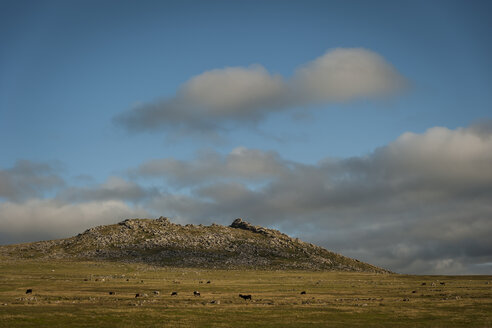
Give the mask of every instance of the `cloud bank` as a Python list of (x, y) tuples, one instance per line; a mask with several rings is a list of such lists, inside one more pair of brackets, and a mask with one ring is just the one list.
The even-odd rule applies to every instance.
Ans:
[[(235, 217), (242, 217), (255, 224), (273, 227), (330, 249), (398, 272), (447, 274), (458, 273), (492, 273), (492, 219), (492, 130), (490, 121), (464, 128), (450, 129), (442, 127), (432, 128), (421, 134), (405, 133), (395, 140), (365, 156), (341, 159), (327, 158), (315, 164), (307, 164), (285, 159), (275, 152), (239, 147), (226, 154), (209, 151), (197, 154), (195, 159), (185, 161), (172, 158), (155, 159), (130, 170), (128, 179), (113, 177), (101, 184), (88, 187), (62, 186), (55, 196), (44, 198), (26, 184), (12, 183), (2, 189), (3, 195), (23, 195), (5, 200), (0, 206), (0, 243), (68, 236), (94, 225), (111, 223), (130, 217), (166, 215), (181, 223), (230, 223)], [(11, 181), (24, 181), (32, 178), (32, 170), (16, 170), (17, 164), (13, 168), (1, 171)], [(160, 188), (146, 187), (142, 183), (149, 180)], [(55, 183), (39, 183), (49, 191)], [(51, 172), (49, 181), (63, 181)]]
[(329, 51), (313, 61), (299, 67), (289, 79), (270, 73), (260, 65), (253, 65), (249, 67), (230, 67), (208, 71), (193, 77), (181, 86), (173, 97), (157, 102), (144, 104), (116, 117), (115, 122), (129, 131), (137, 132), (164, 129), (182, 131), (217, 131), (235, 123), (256, 123), (272, 112), (284, 111), (294, 107), (304, 107), (313, 105), (347, 101), (360, 98), (372, 98), (389, 96), (404, 90), (408, 83), (393, 66), (376, 53), (362, 48), (340, 48)]
[(63, 179), (57, 175), (57, 169), (52, 165), (45, 163), (37, 163), (26, 160), (21, 160), (16, 162), (12, 168), (0, 170), (0, 199), (5, 199), (13, 201), (21, 201), (30, 197), (42, 195), (45, 191), (54, 190), (64, 185)]
[[(233, 217), (242, 216), (254, 223), (276, 227), (350, 256), (406, 273), (450, 273), (491, 272), (492, 243), (489, 237), (492, 232), (492, 203), (492, 132), (473, 126), (454, 130), (438, 127), (430, 129), (423, 134), (405, 133), (396, 140), (366, 156), (343, 159), (326, 159), (315, 165), (309, 165), (283, 160), (277, 153), (243, 149), (235, 150), (227, 155), (208, 160), (199, 155), (194, 161), (183, 163), (169, 159), (145, 163), (137, 170), (144, 175), (160, 175), (187, 191), (167, 193), (148, 204), (156, 209), (187, 220), (197, 222), (205, 220), (227, 223)], [(231, 163), (243, 160), (251, 170), (235, 170)], [(249, 184), (258, 180), (264, 181), (263, 185)]]

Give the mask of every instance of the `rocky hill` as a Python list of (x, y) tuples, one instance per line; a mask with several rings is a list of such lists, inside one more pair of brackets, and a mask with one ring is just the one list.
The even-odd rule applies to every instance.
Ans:
[(229, 269), (246, 268), (327, 270), (388, 273), (388, 271), (329, 251), (321, 247), (288, 236), (276, 230), (252, 225), (240, 219), (236, 219), (229, 227), (213, 224), (209, 226), (195, 225), (181, 225), (170, 222), (169, 218), (161, 217), (157, 219), (129, 219), (116, 224), (91, 228), (80, 234), (71, 238), (14, 245), (0, 246), (0, 257), (86, 260), (99, 260), (141, 262), (165, 266), (219, 268)]

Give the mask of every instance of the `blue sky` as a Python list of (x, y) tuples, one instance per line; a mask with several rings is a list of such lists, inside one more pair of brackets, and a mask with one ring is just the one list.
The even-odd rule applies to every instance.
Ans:
[[(333, 211), (346, 203), (327, 197), (319, 211), (304, 210), (301, 203), (296, 214), (286, 214), (280, 204), (264, 204), (255, 211), (245, 199), (260, 191), (264, 197), (279, 184), (282, 168), (288, 168), (302, 181), (309, 181), (310, 171), (323, 170), (330, 161), (329, 181), (339, 181), (350, 175), (352, 183), (377, 194), (378, 180), (352, 181), (363, 173), (353, 171), (350, 160), (378, 162), (396, 144), (401, 158), (414, 150), (400, 139), (408, 132), (415, 134), (415, 143), (433, 144), (431, 138), (444, 138), (436, 151), (446, 142), (457, 142), (443, 156), (434, 159), (440, 163), (463, 157), (461, 147), (475, 131), (489, 131), (491, 115), (491, 20), (487, 17), (492, 5), (485, 1), (141, 1), (0, 1), (0, 174), (0, 220), (18, 216), (26, 224), (15, 231), (0, 233), (2, 243), (66, 236), (89, 224), (105, 224), (120, 219), (98, 212), (96, 221), (77, 217), (78, 226), (64, 221), (67, 227), (54, 234), (29, 232), (30, 221), (11, 207), (30, 203), (45, 207), (82, 206), (119, 206), (121, 216), (139, 214), (174, 216), (180, 222), (226, 223), (241, 215), (256, 224), (278, 227), (332, 249), (403, 272), (490, 272), (491, 253), (480, 251), (490, 246), (486, 241), (469, 249), (481, 254), (472, 256), (465, 250), (474, 238), (462, 237), (434, 249), (436, 242), (429, 237), (429, 248), (411, 253), (409, 245), (387, 240), (395, 250), (405, 249), (413, 265), (400, 264), (394, 252), (378, 263), (383, 247), (375, 244), (372, 255), (326, 237), (330, 227), (350, 217), (354, 222), (349, 229), (340, 225), (337, 235), (341, 241), (346, 233), (377, 238), (366, 230), (383, 224), (375, 216), (401, 214), (401, 207), (382, 210), (360, 205), (361, 213)], [(209, 72), (227, 73), (231, 67), (242, 67), (242, 73), (254, 71), (251, 65), (262, 65), (266, 84), (278, 77), (284, 93), (297, 93), (298, 70), (326, 54), (330, 57), (335, 49), (342, 49), (342, 58), (362, 49), (361, 58), (377, 56), (394, 75), (383, 91), (356, 94), (343, 100), (318, 95), (308, 101), (305, 95), (272, 97), (269, 93), (265, 101), (250, 107), (242, 105), (215, 120), (214, 107), (203, 112), (189, 94), (186, 83)], [(425, 208), (420, 215), (431, 220), (445, 216), (454, 200), (414, 199)], [(478, 148), (464, 167), (480, 161), (485, 181), (488, 176), (490, 143), (464, 146)], [(156, 129), (140, 124), (137, 133), (131, 127), (151, 105), (163, 118)], [(212, 167), (226, 164), (235, 156), (247, 156), (253, 172), (227, 167), (228, 174), (213, 173)], [(95, 195), (125, 187), (138, 189), (147, 196), (129, 197), (118, 193), (98, 199), (79, 196), (84, 192)], [(217, 188), (226, 184), (235, 186), (239, 199), (203, 195), (205, 188)], [(490, 192), (490, 187), (460, 182), (456, 193)], [(486, 203), (475, 224), (489, 233), (492, 227), (482, 217), (492, 214)], [(412, 167), (406, 176), (425, 178), (424, 172)], [(435, 186), (412, 191), (424, 195), (443, 183), (437, 180)], [(465, 215), (448, 224), (454, 227), (471, 219)], [(177, 182), (182, 175), (195, 176), (193, 183)], [(335, 184), (323, 189), (346, 191), (346, 185)], [(235, 205), (235, 211), (217, 206), (225, 201)], [(191, 104), (189, 118), (177, 117)], [(405, 80), (404, 86), (392, 90), (391, 83)], [(133, 113), (132, 122), (121, 123), (125, 114)], [(437, 255), (422, 260), (423, 251)], [(456, 246), (456, 252), (444, 252), (451, 244)], [(189, 197), (186, 207), (175, 205)], [(460, 181), (476, 181), (464, 174)], [(434, 165), (425, 158), (420, 161), (429, 167)], [(205, 129), (204, 121), (218, 126)], [(364, 221), (365, 210), (373, 220)], [(242, 75), (234, 73), (232, 79), (240, 80)], [(447, 129), (439, 135), (436, 126)], [(471, 205), (471, 199), (458, 199)], [(212, 93), (221, 92), (221, 84)], [(407, 217), (418, 215), (410, 210)], [(199, 115), (199, 125), (192, 116)], [(18, 165), (24, 159), (29, 165)], [(153, 170), (147, 169), (153, 159)], [(191, 208), (192, 202), (203, 202)]]

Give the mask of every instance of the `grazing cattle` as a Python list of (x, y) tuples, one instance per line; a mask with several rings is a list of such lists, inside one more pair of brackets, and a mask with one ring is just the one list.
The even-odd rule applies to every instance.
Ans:
[(416, 290), (413, 290), (412, 293), (416, 293)]
[(425, 286), (427, 284), (424, 282), (420, 285)]
[(445, 282), (440, 282), (440, 285), (445, 285)]
[(109, 295), (115, 295), (115, 292), (111, 291), (110, 290)]
[(247, 295), (239, 294), (239, 298), (240, 297), (245, 300), (252, 300), (252, 296), (251, 295)]
[(141, 297), (143, 296), (139, 293), (138, 292), (135, 296), (135, 298)]
[(159, 295), (161, 293), (158, 291), (153, 291), (154, 296), (155, 295)]
[(210, 284), (211, 283), (210, 279), (208, 282), (207, 280), (207, 284)]
[(299, 294), (304, 295), (306, 294), (306, 291), (300, 291), (302, 292)]
[(178, 292), (174, 291), (171, 293), (171, 296), (177, 296), (178, 294)]
[(194, 296), (200, 296), (200, 292), (199, 291), (195, 291), (193, 292)]
[(27, 289), (26, 292), (26, 294), (32, 294), (32, 289)]

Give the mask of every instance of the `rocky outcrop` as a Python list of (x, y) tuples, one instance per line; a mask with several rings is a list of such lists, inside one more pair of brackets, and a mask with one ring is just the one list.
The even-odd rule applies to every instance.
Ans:
[(371, 272), (383, 273), (388, 271), (329, 251), (321, 247), (292, 238), (276, 230), (253, 225), (238, 218), (228, 227), (216, 224), (208, 226), (198, 225), (183, 225), (172, 223), (166, 216), (155, 219), (128, 219), (114, 225), (93, 227), (72, 238), (0, 247), (0, 256), (30, 258), (95, 260), (142, 262), (165, 266), (221, 268), (225, 269), (246, 268), (326, 270)]

